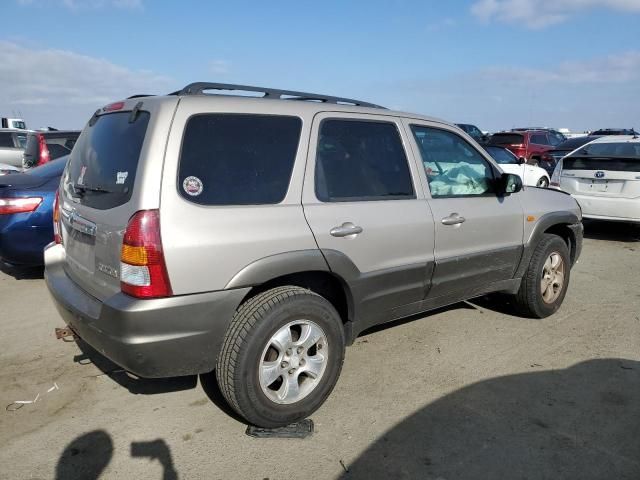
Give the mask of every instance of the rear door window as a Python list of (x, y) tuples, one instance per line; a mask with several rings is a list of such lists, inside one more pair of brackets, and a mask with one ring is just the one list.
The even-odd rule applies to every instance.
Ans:
[(536, 144), (539, 145), (548, 145), (550, 144), (545, 134), (532, 134), (530, 138), (530, 143)]
[(317, 151), (315, 178), (316, 197), (323, 202), (385, 200), (415, 198), (411, 176), (406, 156), (399, 132), (395, 124), (386, 122), (328, 119), (321, 122)]
[(81, 204), (98, 209), (109, 209), (125, 204), (131, 197), (140, 155), (150, 117), (148, 112), (140, 111), (134, 122), (129, 122), (130, 112), (117, 112), (99, 116), (95, 124), (87, 126), (78, 139), (71, 154), (64, 184), (67, 195), (75, 197)]
[(234, 205), (277, 204), (283, 200), (287, 192), (299, 143), (302, 121), (299, 117), (250, 114), (202, 114), (193, 116), (188, 120), (183, 138), (178, 175), (178, 188), (181, 195), (189, 201), (204, 205)]

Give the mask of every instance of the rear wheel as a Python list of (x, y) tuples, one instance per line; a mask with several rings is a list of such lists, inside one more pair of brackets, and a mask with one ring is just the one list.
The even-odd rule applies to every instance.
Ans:
[(547, 188), (549, 185), (549, 181), (547, 177), (543, 176), (537, 181), (536, 186), (542, 188)]
[(519, 290), (516, 296), (516, 304), (519, 310), (526, 316), (537, 318), (544, 318), (556, 312), (563, 302), (569, 282), (570, 274), (570, 262), (567, 244), (560, 237), (550, 234), (545, 234), (534, 250), (529, 266), (524, 276)]
[(221, 391), (229, 404), (250, 423), (263, 427), (272, 428), (286, 425), (304, 419), (322, 405), (336, 384), (343, 363), (345, 343), (341, 318), (331, 303), (322, 297), (306, 289), (294, 286), (286, 286), (272, 289), (253, 297), (239, 307), (225, 337), (223, 346), (217, 362), (216, 374)]

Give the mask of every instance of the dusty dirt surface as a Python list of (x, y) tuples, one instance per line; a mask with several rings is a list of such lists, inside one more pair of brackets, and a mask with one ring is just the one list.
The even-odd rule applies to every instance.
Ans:
[[(305, 440), (257, 439), (245, 436), (245, 426), (226, 410), (210, 377), (136, 381), (85, 347), (86, 354), (75, 344), (55, 340), (52, 329), (63, 325), (53, 307), (40, 272), (0, 272), (0, 450), (0, 479), (96, 478), (183, 479), (401, 478), (446, 479), (640, 478), (640, 229), (625, 225), (589, 224), (582, 257), (573, 271), (569, 293), (560, 312), (542, 321), (514, 317), (505, 299), (480, 299), (369, 332), (348, 349), (343, 373), (332, 396), (313, 417), (317, 432)], [(38, 401), (11, 412), (3, 408), (16, 400), (32, 400), (39, 394)]]

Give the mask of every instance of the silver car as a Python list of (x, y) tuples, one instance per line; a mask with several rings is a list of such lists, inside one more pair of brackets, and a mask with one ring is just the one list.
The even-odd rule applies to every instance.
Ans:
[(22, 167), (23, 155), (27, 138), (27, 131), (15, 129), (0, 129), (0, 163), (9, 165), (20, 168)]
[[(284, 426), (314, 413), (330, 394), (340, 374), (346, 346), (369, 327), (492, 292), (511, 293), (523, 315), (540, 318), (556, 313), (567, 292), (571, 268), (580, 254), (582, 242), (581, 211), (573, 198), (561, 192), (523, 187), (519, 176), (507, 174), (464, 132), (448, 122), (413, 114), (397, 112), (356, 100), (314, 94), (235, 85), (196, 83), (170, 95), (128, 98), (96, 111), (79, 137), (62, 178), (54, 218), (56, 239), (45, 251), (47, 283), (59, 312), (73, 332), (110, 359), (140, 377), (166, 377), (215, 371), (225, 400), (250, 423), (265, 427)], [(215, 94), (220, 91), (245, 90), (262, 98)]]

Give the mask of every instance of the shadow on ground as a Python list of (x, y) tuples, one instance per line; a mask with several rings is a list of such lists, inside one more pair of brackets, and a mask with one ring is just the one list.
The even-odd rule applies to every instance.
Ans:
[[(76, 438), (67, 445), (57, 463), (55, 480), (91, 480), (99, 478), (109, 464), (114, 454), (114, 445), (110, 436), (105, 430), (96, 430), (84, 434)], [(163, 468), (162, 480), (176, 480), (178, 476), (174, 466), (169, 446), (161, 438), (152, 441), (142, 442), (132, 442), (130, 446), (130, 453), (132, 458), (143, 458), (149, 461), (157, 460)]]
[(191, 389), (196, 387), (197, 383), (197, 376), (193, 375), (191, 376), (151, 379), (138, 378), (131, 375), (126, 372), (120, 367), (102, 355), (81, 339), (78, 339), (76, 342), (82, 353), (74, 357), (74, 361), (82, 365), (87, 364), (93, 364), (105, 375), (109, 376), (112, 380), (128, 390), (130, 393), (148, 395), (166, 393)]
[(585, 228), (584, 237), (590, 239), (630, 243), (635, 242), (640, 242), (640, 225), (621, 222), (594, 221), (585, 219), (583, 222)]
[(587, 361), (566, 369), (536, 372), (495, 378), (465, 387), (426, 406), (384, 434), (350, 465), (342, 479), (395, 479), (399, 478), (448, 479), (631, 479), (640, 478), (640, 362), (617, 359)]
[(76, 342), (82, 353), (74, 357), (75, 362), (82, 365), (92, 364), (100, 370), (102, 375), (106, 375), (121, 386), (125, 388), (131, 393), (136, 394), (149, 395), (188, 390), (196, 387), (199, 379), (202, 389), (210, 400), (224, 413), (242, 423), (246, 423), (228, 404), (221, 393), (214, 371), (206, 374), (177, 377), (150, 379), (138, 378), (130, 375), (117, 365), (102, 355), (81, 339), (77, 339)]
[(10, 265), (0, 261), (0, 271), (7, 275), (14, 277), (17, 280), (25, 280), (44, 279), (44, 267), (26, 267), (16, 266)]

